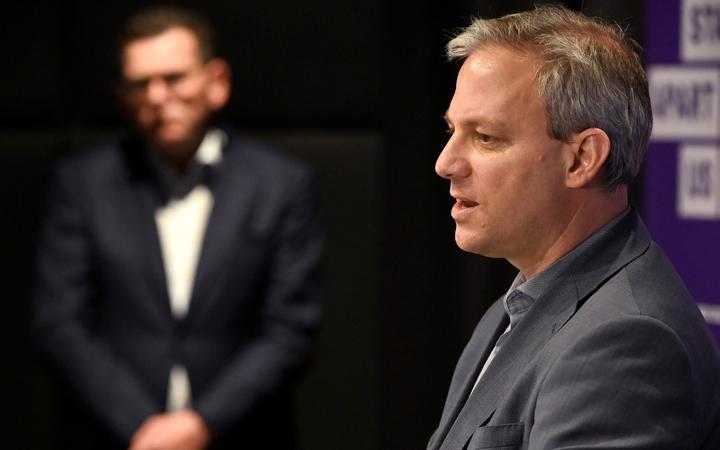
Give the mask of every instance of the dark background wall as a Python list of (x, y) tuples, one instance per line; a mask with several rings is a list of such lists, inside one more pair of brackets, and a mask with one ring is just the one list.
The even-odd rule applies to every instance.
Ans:
[[(444, 142), (442, 115), (452, 95), (456, 66), (443, 62), (443, 47), (453, 30), (468, 23), (470, 15), (495, 16), (532, 7), (532, 1), (417, 0), (411, 8), (380, 0), (357, 2), (280, 0), (263, 2), (182, 1), (208, 15), (219, 29), (221, 52), (233, 65), (234, 97), (225, 115), (242, 130), (282, 145), (317, 168), (328, 238), (326, 322), (318, 344), (316, 362), (298, 392), (299, 433), (307, 449), (422, 449), (437, 422), (455, 360), (479, 317), (492, 300), (504, 290), (515, 273), (506, 263), (465, 254), (455, 248), (447, 185), (433, 173), (434, 161)], [(0, 229), (0, 279), (5, 316), (1, 339), (5, 362), (0, 377), (5, 448), (52, 449), (56, 426), (56, 387), (34, 358), (29, 336), (34, 242), (42, 217), (48, 173), (55, 158), (69, 148), (127, 132), (113, 101), (109, 80), (112, 75), (112, 38), (122, 18), (145, 2), (45, 1), (7, 5), (0, 21), (0, 205), (4, 205)], [(642, 43), (641, 1), (628, 2), (568, 1), (566, 5), (620, 21)]]

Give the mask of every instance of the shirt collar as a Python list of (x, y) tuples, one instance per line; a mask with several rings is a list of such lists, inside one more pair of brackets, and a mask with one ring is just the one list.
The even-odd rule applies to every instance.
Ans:
[(198, 163), (206, 165), (215, 165), (222, 161), (222, 150), (227, 140), (227, 135), (220, 129), (214, 128), (207, 131), (199, 147), (195, 154), (194, 158)]
[(212, 173), (212, 168), (222, 161), (222, 150), (228, 140), (225, 132), (217, 128), (212, 128), (206, 132), (199, 146), (184, 173), (179, 174), (170, 168), (157, 152), (150, 151), (146, 153), (152, 170), (156, 173), (157, 180), (165, 201), (175, 198), (184, 198), (197, 184), (207, 184)]
[(538, 298), (547, 293), (551, 287), (568, 269), (593, 243), (607, 235), (614, 227), (620, 221), (629, 214), (630, 209), (626, 208), (625, 210), (589, 237), (542, 272), (527, 280), (522, 273), (518, 273), (503, 300), (505, 309), (510, 318), (511, 327), (515, 325), (530, 308)]
[(532, 296), (525, 294), (523, 287), (527, 282), (527, 281), (522, 273), (518, 273), (505, 296), (503, 301), (506, 312), (510, 318), (510, 327), (514, 326), (533, 304), (535, 300)]

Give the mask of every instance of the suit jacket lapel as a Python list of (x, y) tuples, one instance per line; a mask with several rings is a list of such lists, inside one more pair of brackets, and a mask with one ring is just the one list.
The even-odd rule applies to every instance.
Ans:
[(498, 338), (508, 326), (509, 319), (504, 309), (502, 301), (499, 300), (492, 305), (476, 328), (459, 360), (453, 377), (437, 432), (429, 448), (437, 449), (442, 443), (464, 404), (475, 382), (484, 362), (492, 350)]
[(444, 440), (439, 439), (442, 450), (455, 450), (463, 448), (477, 427), (487, 422), (505, 393), (509, 390), (519, 374), (558, 330), (570, 319), (588, 296), (609, 278), (647, 250), (650, 242), (649, 236), (636, 211), (631, 211), (605, 236), (594, 240), (588, 247), (535, 303), (508, 336), (503, 346), (462, 408)]
[(198, 262), (194, 284), (186, 322), (190, 323), (198, 318), (209, 303), (213, 301), (213, 294), (220, 285), (219, 280), (223, 279), (223, 272), (228, 270), (227, 258), (234, 254), (227, 249), (239, 237), (232, 234), (241, 231), (242, 221), (249, 215), (247, 211), (252, 207), (252, 202), (256, 195), (257, 183), (240, 147), (230, 151), (226, 151), (221, 162), (215, 167), (209, 184), (213, 193), (213, 205), (205, 232)]
[(493, 361), (462, 408), (451, 428), (441, 448), (455, 450), (463, 448), (477, 427), (486, 422), (495, 410), (498, 402), (515, 381), (516, 377), (534, 356), (539, 352), (555, 331), (561, 327), (576, 310), (577, 298), (575, 288), (566, 285), (564, 292), (554, 291), (557, 301), (553, 302), (553, 298), (539, 299), (526, 315), (521, 322), (514, 326), (504, 343), (501, 351), (497, 353)]
[(143, 149), (137, 144), (125, 143), (129, 169), (128, 176), (132, 178), (127, 182), (131, 188), (123, 206), (125, 212), (122, 216), (128, 219), (137, 247), (136, 251), (140, 262), (140, 270), (151, 293), (152, 298), (165, 318), (170, 316), (170, 305), (163, 259), (155, 217), (155, 212), (161, 201), (161, 197), (157, 187), (153, 182), (153, 176), (144, 158)]
[(155, 211), (158, 206), (153, 198), (156, 194), (151, 186), (146, 184), (137, 188), (136, 194), (140, 211), (137, 218), (139, 252), (142, 256), (145, 276), (152, 293), (152, 298), (157, 301), (159, 306), (164, 313), (170, 314), (170, 303), (162, 251), (160, 244), (157, 226), (155, 219)]

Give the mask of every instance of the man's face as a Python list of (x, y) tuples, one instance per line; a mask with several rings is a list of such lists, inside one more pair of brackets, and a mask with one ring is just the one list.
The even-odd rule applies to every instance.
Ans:
[(174, 27), (156, 36), (131, 41), (123, 50), (122, 57), (123, 82), (122, 97), (132, 119), (148, 141), (160, 151), (171, 153), (192, 144), (197, 145), (210, 114), (225, 104), (229, 91), (229, 82), (225, 74), (219, 74), (214, 64), (220, 64), (215, 60), (205, 64), (200, 54), (197, 40), (193, 33), (184, 28)]
[(535, 61), (517, 52), (498, 46), (489, 46), (476, 51), (466, 59), (458, 75), (455, 92), (446, 115), (451, 137), (436, 162), (436, 173), (450, 180), (450, 194), (457, 200), (450, 212), (456, 223), (455, 239), (459, 247), (467, 251), (491, 257), (502, 257), (519, 267), (543, 256), (542, 254), (562, 232), (563, 214), (562, 205), (565, 199), (564, 170), (568, 161), (564, 143), (553, 139), (548, 134), (546, 112), (533, 84)]

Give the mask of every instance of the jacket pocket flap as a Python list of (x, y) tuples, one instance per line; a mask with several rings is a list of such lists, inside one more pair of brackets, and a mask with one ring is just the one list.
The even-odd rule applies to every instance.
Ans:
[(505, 447), (519, 446), (523, 444), (524, 423), (507, 424), (479, 427), (472, 436), (469, 443), (468, 448), (470, 450)]

